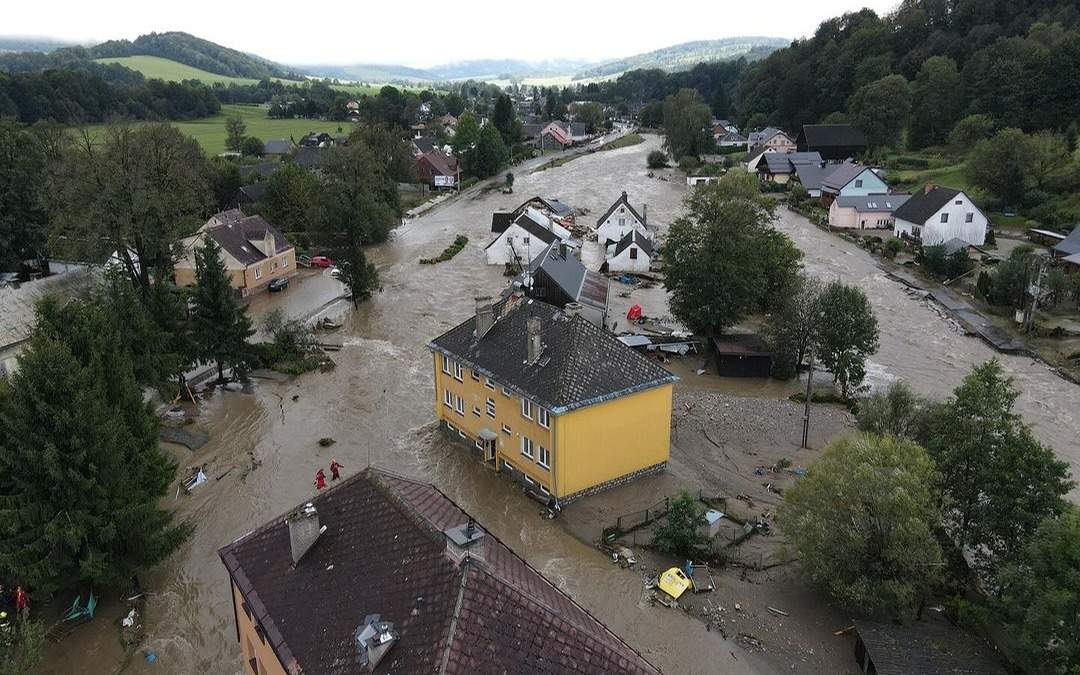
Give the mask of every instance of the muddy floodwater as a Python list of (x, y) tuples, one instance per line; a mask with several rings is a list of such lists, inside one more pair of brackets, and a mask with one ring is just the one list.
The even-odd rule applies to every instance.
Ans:
[[(591, 211), (578, 219), (591, 224), (624, 189), (635, 207), (647, 202), (649, 222), (665, 225), (679, 213), (686, 186), (675, 173), (666, 181), (646, 176), (645, 157), (660, 141), (652, 136), (642, 145), (584, 156), (561, 167), (535, 173), (516, 168), (513, 196), (494, 190), (469, 192), (396, 230), (390, 242), (369, 251), (382, 279), (382, 290), (357, 309), (332, 301), (343, 289), (325, 273), (310, 275), (281, 295), (260, 297), (251, 306), (256, 315), (276, 306), (297, 317), (317, 310), (344, 319), (343, 350), (332, 354), (338, 368), (329, 374), (309, 374), (284, 384), (260, 381), (248, 392), (217, 392), (204, 402), (196, 426), (209, 432), (212, 441), (197, 452), (170, 447), (183, 467), (206, 463), (210, 480), (189, 496), (167, 497), (180, 516), (196, 523), (195, 534), (177, 553), (142, 580), (151, 594), (144, 619), (147, 640), (125, 664), (115, 623), (123, 610), (118, 603), (106, 604), (98, 618), (49, 651), (46, 673), (200, 673), (230, 675), (243, 672), (226, 575), (216, 552), (222, 546), (312, 495), (313, 472), (336, 458), (349, 474), (370, 464), (434, 483), (492, 532), (667, 673), (768, 673), (793, 671), (747, 653), (688, 615), (648, 606), (643, 600), (640, 576), (614, 567), (605, 556), (572, 536), (562, 524), (540, 518), (537, 505), (444, 438), (434, 423), (432, 365), (426, 342), (471, 315), (476, 295), (494, 295), (507, 283), (499, 268), (484, 264), (492, 210), (512, 207), (531, 194), (557, 197), (574, 207)], [(807, 253), (807, 270), (826, 279), (838, 277), (865, 288), (874, 304), (882, 330), (881, 347), (870, 370), (874, 385), (902, 377), (919, 392), (943, 397), (973, 366), (996, 355), (976, 339), (955, 334), (933, 309), (907, 295), (877, 269), (871, 256), (785, 212), (779, 226)], [(1080, 391), (1027, 358), (1000, 357), (1023, 391), (1018, 406), (1041, 438), (1069, 459), (1079, 476), (1077, 437)], [(640, 302), (648, 315), (666, 315), (664, 292), (659, 288), (635, 291), (629, 298), (617, 297), (613, 286), (613, 316), (623, 316), (628, 305)], [(754, 383), (746, 387), (726, 381), (725, 392), (770, 398), (782, 398), (790, 390), (784, 385)], [(454, 260), (433, 266), (417, 264), (419, 257), (436, 255), (459, 234), (466, 234), (471, 242)], [(315, 605), (335, 588), (301, 588)], [(599, 248), (591, 242), (582, 257), (600, 264)], [(153, 650), (158, 660), (152, 666), (142, 657), (145, 649)], [(687, 381), (697, 376), (692, 366), (679, 371)], [(319, 447), (320, 437), (334, 438), (332, 447)]]

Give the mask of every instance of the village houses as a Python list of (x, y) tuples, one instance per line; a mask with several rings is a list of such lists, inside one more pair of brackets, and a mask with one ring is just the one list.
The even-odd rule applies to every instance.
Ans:
[(818, 152), (826, 162), (837, 162), (858, 157), (864, 154), (867, 149), (867, 142), (864, 134), (855, 127), (849, 124), (819, 124), (815, 125), (804, 125), (796, 140), (797, 152)]
[(224, 546), (218, 553), (228, 575), (235, 630), (246, 669), (253, 675), (281, 675), (303, 673), (442, 673), (462, 675), (521, 672), (524, 663), (544, 672), (563, 672), (566, 663), (588, 663), (590, 672), (659, 675), (659, 670), (509, 548), (435, 486), (369, 467)]
[(515, 265), (520, 267), (528, 263), (551, 243), (558, 241), (574, 248), (579, 247), (567, 226), (573, 219), (568, 207), (557, 200), (547, 200), (535, 197), (511, 211), (497, 211), (493, 213), (491, 231), (494, 237), (484, 250), (488, 265)]
[(839, 196), (832, 201), (829, 207), (829, 227), (836, 229), (892, 229), (895, 222), (894, 212), (907, 201), (910, 195), (904, 194), (874, 194), (863, 196)]
[(936, 245), (958, 238), (969, 245), (982, 246), (985, 242), (989, 220), (963, 191), (927, 183), (924, 189), (914, 194), (895, 210), (895, 235), (918, 240), (924, 245)]
[(636, 231), (644, 237), (651, 239), (652, 235), (647, 222), (647, 206), (643, 205), (640, 213), (630, 204), (627, 193), (623, 191), (619, 197), (597, 221), (597, 241), (605, 247), (610, 244), (620, 242), (629, 231)]
[(196, 277), (195, 250), (202, 246), (206, 237), (210, 237), (221, 249), (221, 256), (233, 289), (243, 298), (264, 290), (273, 279), (293, 277), (296, 273), (296, 258), (295, 249), (278, 229), (258, 215), (247, 216), (237, 208), (215, 214), (193, 235), (180, 241), (182, 252), (174, 267), (175, 282), (179, 286), (194, 286)]
[(648, 272), (655, 254), (652, 240), (641, 234), (638, 230), (632, 229), (626, 233), (620, 241), (608, 246), (603, 271), (614, 273), (624, 272), (639, 273)]
[(515, 292), (521, 292), (527, 297), (538, 299), (561, 309), (569, 307), (598, 327), (604, 328), (608, 320), (610, 283), (606, 277), (595, 271), (590, 270), (577, 258), (573, 249), (563, 242), (556, 241), (549, 244), (540, 254), (536, 256), (504, 292), (504, 298)]
[(573, 308), (564, 309), (516, 294), (494, 304), (479, 297), (476, 315), (431, 341), (435, 379), (435, 413), (446, 431), (463, 439), (482, 461), (536, 495), (562, 504), (639, 476), (663, 470), (669, 458), (672, 388), (678, 378), (656, 363), (626, 346), (609, 332), (590, 323)]

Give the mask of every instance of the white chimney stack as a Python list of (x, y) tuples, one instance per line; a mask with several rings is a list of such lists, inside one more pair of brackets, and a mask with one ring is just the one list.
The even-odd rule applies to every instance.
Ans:
[(490, 330), (494, 323), (494, 310), (490, 296), (481, 296), (475, 298), (476, 306), (475, 331), (475, 338), (479, 340)]
[(539, 359), (542, 352), (541, 335), (540, 337), (541, 322), (538, 317), (533, 316), (527, 319), (527, 363), (530, 365), (535, 364)]
[(326, 526), (320, 526), (319, 517), (314, 505), (310, 502), (288, 515), (287, 520), (293, 566), (297, 565), (300, 560), (311, 548), (326, 530)]

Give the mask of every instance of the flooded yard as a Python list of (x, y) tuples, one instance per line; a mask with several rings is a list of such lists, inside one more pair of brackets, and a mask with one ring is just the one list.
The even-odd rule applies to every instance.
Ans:
[[(492, 532), (659, 667), (670, 673), (740, 673), (827, 672), (790, 659), (769, 660), (680, 612), (651, 607), (642, 600), (640, 574), (614, 567), (606, 556), (571, 533), (565, 524), (540, 518), (538, 505), (443, 437), (435, 425), (431, 359), (425, 344), (472, 314), (475, 296), (496, 294), (507, 282), (500, 268), (484, 264), (492, 210), (514, 206), (537, 193), (590, 211), (578, 221), (592, 224), (624, 189), (635, 207), (647, 202), (650, 222), (665, 225), (678, 215), (686, 187), (678, 176), (666, 181), (648, 177), (644, 158), (660, 141), (651, 135), (642, 145), (583, 156), (560, 167), (534, 173), (515, 168), (515, 195), (492, 190), (467, 193), (396, 230), (391, 241), (368, 252), (381, 274), (382, 290), (355, 310), (347, 302), (330, 305), (326, 312), (344, 318), (343, 349), (332, 354), (338, 368), (328, 374), (308, 374), (284, 385), (258, 381), (250, 392), (216, 391), (204, 403), (196, 426), (209, 432), (211, 441), (197, 452), (170, 447), (182, 467), (205, 464), (210, 480), (189, 496), (167, 497), (180, 516), (196, 523), (195, 534), (174, 556), (142, 580), (150, 595), (143, 649), (153, 649), (158, 661), (151, 665), (137, 652), (125, 666), (115, 623), (124, 609), (107, 603), (95, 621), (51, 649), (43, 673), (199, 673), (227, 675), (243, 672), (225, 571), (216, 550), (310, 496), (314, 471), (336, 458), (348, 474), (371, 465), (434, 483)], [(947, 322), (922, 302), (909, 298), (875, 266), (871, 256), (785, 212), (779, 225), (806, 253), (806, 268), (815, 275), (858, 283), (871, 296), (882, 331), (882, 347), (870, 370), (875, 386), (901, 377), (922, 393), (944, 397), (975, 364), (996, 355), (978, 340), (950, 332)], [(1080, 475), (1080, 391), (1027, 358), (1000, 357), (1023, 391), (1018, 405), (1039, 436), (1072, 462), (1074, 474)], [(326, 275), (316, 273), (279, 296), (258, 298), (252, 308), (259, 313), (279, 304), (299, 317), (335, 299), (341, 287)], [(698, 374), (695, 358), (674, 366), (684, 379), (680, 395), (692, 399), (695, 388), (722, 388), (730, 394), (782, 400), (797, 386), (780, 383), (741, 383)], [(734, 481), (720, 456), (708, 457), (707, 466), (688, 466), (690, 459), (673, 450), (672, 469), (665, 481), (707, 484)], [(612, 316), (621, 318), (631, 304), (641, 303), (649, 316), (667, 314), (661, 286), (618, 298), (614, 286)], [(469, 246), (449, 262), (420, 266), (417, 259), (440, 253), (459, 233), (469, 236)], [(848, 426), (839, 419), (820, 426), (819, 445)], [(792, 425), (790, 441), (796, 443), (802, 419), (789, 414), (775, 424)], [(582, 258), (599, 265), (599, 245), (589, 242)], [(335, 589), (308, 589), (312, 602)], [(784, 579), (788, 593), (806, 593)], [(328, 448), (317, 443), (323, 436), (337, 441)], [(676, 446), (691, 429), (676, 430)], [(839, 650), (824, 662), (840, 663)]]

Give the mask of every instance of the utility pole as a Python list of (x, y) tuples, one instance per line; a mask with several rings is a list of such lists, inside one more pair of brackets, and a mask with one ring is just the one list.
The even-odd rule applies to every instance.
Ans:
[(806, 391), (802, 438), (801, 448), (808, 449), (808, 436), (810, 420), (810, 408), (812, 393), (812, 383), (814, 368), (814, 357), (812, 347), (809, 353), (809, 366)]

